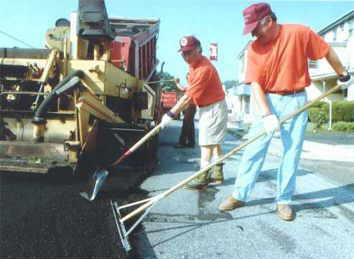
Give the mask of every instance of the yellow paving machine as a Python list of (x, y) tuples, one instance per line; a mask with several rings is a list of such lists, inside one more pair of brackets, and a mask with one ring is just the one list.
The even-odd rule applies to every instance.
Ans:
[[(70, 13), (70, 18), (57, 20), (54, 28), (49, 29), (45, 36), (45, 49), (15, 48), (0, 48), (0, 171), (37, 173), (42, 174), (50, 172), (60, 173), (60, 168), (68, 168), (78, 176), (89, 177), (99, 168), (107, 168), (131, 146), (159, 122), (159, 96), (156, 49), (159, 30), (159, 19), (143, 19), (109, 18), (105, 5), (104, 0), (78, 0), (78, 10)], [(157, 147), (157, 136), (144, 143), (134, 154), (118, 166), (153, 169)]]

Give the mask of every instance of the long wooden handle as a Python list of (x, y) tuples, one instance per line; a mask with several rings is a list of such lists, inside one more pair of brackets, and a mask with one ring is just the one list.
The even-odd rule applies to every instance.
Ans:
[[(150, 200), (125, 216), (121, 221), (123, 222), (134, 216), (150, 206), (154, 203), (163, 198), (166, 197), (170, 194), (183, 186), (200, 175), (221, 162), (228, 158), (232, 155), (267, 133), (263, 130), (252, 138), (247, 141), (236, 147), (220, 158), (216, 161), (210, 164), (206, 167), (202, 169), (175, 185), (170, 188), (164, 192), (158, 195), (159, 197)], [(316, 102), (320, 100), (334, 92), (338, 90), (341, 87), (338, 85), (333, 88), (311, 101), (306, 104), (284, 118), (280, 120), (280, 124), (281, 124), (299, 114), (311, 106)]]
[(149, 207), (154, 203), (163, 198), (168, 196), (170, 194), (183, 186), (203, 173), (204, 173), (211, 168), (229, 157), (241, 149), (254, 141), (267, 132), (263, 131), (253, 138), (245, 142), (233, 149), (223, 156), (218, 160), (210, 164), (206, 167), (202, 169), (201, 169), (192, 175), (175, 185), (170, 188), (164, 192), (160, 194), (158, 198), (154, 200), (154, 199), (150, 200), (125, 216), (120, 220), (123, 222), (129, 219)]
[(280, 123), (282, 123), (299, 114), (310, 107), (311, 106), (315, 103), (328, 96), (334, 92), (340, 89), (340, 85), (336, 85), (336, 86), (332, 88), (326, 92), (319, 96), (313, 100), (309, 102), (292, 113), (288, 115), (284, 118), (280, 120)]
[(156, 126), (149, 132), (137, 142), (130, 148), (121, 156), (111, 164), (111, 168), (112, 167), (118, 164), (131, 154), (137, 149), (147, 140), (151, 137), (155, 135), (160, 131), (161, 127), (161, 123)]

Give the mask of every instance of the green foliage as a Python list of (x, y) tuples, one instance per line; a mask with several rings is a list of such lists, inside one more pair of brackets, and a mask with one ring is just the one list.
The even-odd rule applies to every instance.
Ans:
[(328, 121), (327, 116), (325, 111), (321, 110), (321, 108), (315, 107), (311, 107), (313, 108), (309, 108), (308, 112), (309, 116), (309, 120), (314, 124), (314, 128), (319, 129), (317, 128), (321, 128), (322, 125)]
[[(332, 122), (338, 122), (342, 121), (346, 122), (350, 122), (354, 121), (354, 101), (349, 102), (347, 101), (335, 101), (337, 102), (332, 102)], [(320, 125), (321, 122), (322, 124), (329, 121), (329, 103), (323, 102), (316, 102), (309, 110), (309, 115), (310, 121), (316, 124), (316, 125)], [(316, 114), (319, 113), (320, 111), (320, 114)]]
[[(332, 121), (334, 122), (338, 122), (342, 121), (346, 122), (350, 122), (354, 121), (354, 101), (349, 102), (347, 101), (336, 101), (332, 102)], [(329, 119), (329, 110), (330, 106), (329, 103), (323, 102), (317, 102), (308, 110), (312, 110), (311, 115), (310, 121), (315, 122), (316, 120), (316, 116), (321, 116), (323, 115), (318, 115), (312, 114), (321, 111), (325, 117), (325, 121), (326, 123)], [(317, 118), (317, 122), (318, 120), (320, 118)], [(312, 119), (315, 120), (315, 121), (312, 121)], [(314, 110), (311, 109), (316, 109)]]
[(237, 85), (238, 83), (238, 81), (232, 80), (227, 80), (222, 83), (224, 84), (226, 89), (228, 89)]
[(353, 121), (354, 109), (354, 102), (340, 101), (333, 103), (333, 120), (336, 122), (342, 121), (346, 122), (350, 122)]
[(173, 81), (162, 81), (165, 80), (171, 80), (175, 77), (173, 76), (167, 72), (164, 72), (160, 74), (160, 80), (162, 80), (161, 84), (161, 88), (163, 92), (174, 92), (179, 91), (176, 85)]
[(347, 122), (339, 121), (341, 122), (337, 122), (332, 125), (332, 129), (336, 131), (339, 131), (349, 133), (354, 133), (354, 122)]

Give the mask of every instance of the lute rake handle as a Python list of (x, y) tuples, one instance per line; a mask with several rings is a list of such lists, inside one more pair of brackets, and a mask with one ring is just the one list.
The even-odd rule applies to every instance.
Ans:
[[(266, 130), (262, 130), (262, 131), (252, 138), (246, 141), (240, 145), (234, 148), (226, 154), (216, 161), (210, 164), (206, 167), (200, 170), (194, 174), (185, 179), (174, 186), (173, 186), (164, 192), (150, 199), (144, 204), (139, 207), (121, 219), (121, 223), (131, 218), (142, 211), (151, 206), (162, 198), (166, 197), (170, 194), (183, 186), (195, 178), (204, 173), (215, 165), (220, 163), (234, 154), (240, 150), (253, 142), (262, 136), (266, 134)], [(281, 124), (290, 119), (294, 117), (310, 107), (316, 102), (326, 97), (340, 88), (341, 86), (337, 85), (318, 97), (291, 113), (284, 118), (280, 120), (280, 124)], [(156, 128), (160, 127), (158, 125)]]

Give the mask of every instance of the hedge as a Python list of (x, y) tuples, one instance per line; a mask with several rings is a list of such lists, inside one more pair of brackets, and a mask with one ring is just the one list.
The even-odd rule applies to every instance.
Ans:
[(311, 108), (321, 108), (323, 105), (328, 104), (326, 102), (319, 101), (315, 102), (315, 103), (311, 105)]
[[(332, 103), (332, 122), (354, 122), (354, 101), (336, 101)], [(329, 122), (329, 103), (323, 102), (316, 102), (309, 110), (309, 120), (314, 123), (319, 128), (322, 124)]]
[(333, 130), (338, 131), (350, 133), (354, 133), (354, 122), (337, 122), (333, 124), (332, 127)]

